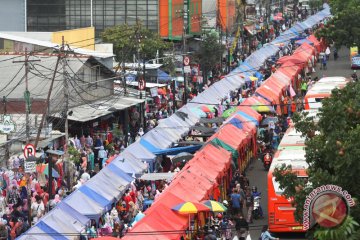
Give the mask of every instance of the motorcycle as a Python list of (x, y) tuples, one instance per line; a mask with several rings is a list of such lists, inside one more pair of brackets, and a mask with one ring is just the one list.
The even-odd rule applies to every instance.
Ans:
[(261, 198), (260, 194), (259, 196), (255, 196), (254, 199), (254, 206), (252, 215), (255, 220), (258, 219), (262, 217), (262, 212), (260, 202)]
[(272, 162), (272, 155), (268, 152), (264, 155), (263, 159), (263, 163), (265, 170), (267, 170), (268, 171)]

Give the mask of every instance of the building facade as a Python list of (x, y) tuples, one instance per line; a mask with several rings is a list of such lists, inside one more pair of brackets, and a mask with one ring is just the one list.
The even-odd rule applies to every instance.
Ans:
[(26, 5), (24, 0), (2, 0), (0, 3), (1, 3), (0, 12), (0, 31), (26, 31), (26, 16), (25, 11)]
[[(158, 32), (158, 16), (159, 12), (158, 7), (158, 0), (55, 0), (51, 1), (45, 0), (28, 0), (28, 22), (27, 26), (29, 31), (55, 31), (87, 27), (90, 27), (92, 22), (98, 36), (105, 28), (125, 23), (132, 25), (136, 23), (136, 21), (141, 21), (144, 26), (149, 29)], [(92, 6), (92, 15), (91, 12), (91, 4)]]

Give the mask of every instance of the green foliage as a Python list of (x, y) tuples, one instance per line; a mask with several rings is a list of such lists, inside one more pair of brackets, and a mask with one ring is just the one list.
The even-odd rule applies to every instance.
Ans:
[(353, 46), (360, 46), (360, 22), (357, 20), (360, 19), (360, 0), (331, 0), (330, 3), (332, 13), (334, 16), (323, 29), (320, 29), (317, 33), (317, 37), (324, 37), (329, 42), (334, 42), (337, 47), (344, 46), (348, 47)]
[(318, 229), (315, 233), (314, 235), (315, 239), (322, 240), (336, 240), (341, 239), (354, 240), (359, 239), (359, 232), (355, 229), (360, 226), (359, 225), (351, 216), (348, 216), (344, 221), (342, 225), (334, 229), (322, 228)]
[(176, 72), (175, 59), (174, 55), (167, 57), (163, 59), (163, 65), (162, 69), (166, 72), (171, 76), (175, 76)]
[(70, 145), (68, 150), (69, 156), (69, 160), (76, 164), (80, 163), (80, 158), (81, 154), (80, 153), (75, 147), (71, 146)]
[[(358, 176), (360, 169), (360, 83), (351, 83), (341, 90), (333, 90), (332, 97), (323, 100), (323, 106), (320, 110), (318, 123), (316, 124), (305, 114), (298, 114), (293, 117), (296, 129), (302, 133), (306, 138), (306, 160), (309, 165), (308, 172), (311, 187), (307, 187), (295, 178), (294, 174), (289, 171), (291, 169), (283, 167), (275, 171), (276, 180), (280, 182), (280, 187), (284, 189), (284, 195), (295, 199), (296, 212), (295, 217), (299, 222), (302, 218), (303, 207), (305, 198), (314, 188), (328, 184), (338, 185), (349, 192), (356, 201), (360, 196), (359, 188), (360, 184), (360, 179)], [(344, 225), (338, 228), (330, 230), (315, 228), (315, 239), (350, 239), (350, 235), (360, 236), (357, 222), (360, 222), (360, 209), (357, 203), (351, 210), (351, 216)]]
[(114, 47), (114, 52), (116, 56), (116, 60), (120, 62), (125, 61), (133, 61), (133, 55), (139, 53), (141, 57), (145, 55), (147, 59), (155, 59), (157, 50), (158, 50), (161, 56), (163, 52), (171, 48), (171, 43), (166, 42), (157, 34), (143, 27), (140, 22), (133, 26), (126, 25), (128, 24), (119, 25), (105, 29), (101, 36), (104, 42), (113, 43)]
[(323, 3), (323, 1), (321, 0), (310, 0), (309, 3), (310, 10), (311, 9), (320, 9)]
[(213, 32), (207, 32), (200, 46), (200, 50), (195, 57), (197, 58), (201, 66), (208, 71), (214, 69), (215, 67), (219, 62), (221, 54), (224, 52), (225, 48), (219, 41), (217, 33)]

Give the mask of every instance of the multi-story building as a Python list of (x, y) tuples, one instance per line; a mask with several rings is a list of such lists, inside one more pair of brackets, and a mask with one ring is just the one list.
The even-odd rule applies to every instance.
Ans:
[(182, 38), (184, 23), (187, 34), (194, 35), (201, 35), (202, 11), (202, 0), (50, 0), (2, 0), (0, 11), (0, 31), (20, 31), (43, 32), (50, 32), (82, 28), (91, 26), (95, 27), (97, 37), (105, 28), (123, 24), (127, 24), (132, 25), (139, 21), (148, 29), (158, 32), (163, 38), (172, 40)]

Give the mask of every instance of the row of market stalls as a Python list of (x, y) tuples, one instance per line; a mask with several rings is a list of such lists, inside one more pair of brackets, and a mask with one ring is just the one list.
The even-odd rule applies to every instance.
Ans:
[[(238, 109), (195, 155), (175, 177), (168, 188), (163, 191), (160, 196), (150, 208), (145, 212), (146, 216), (134, 226), (124, 239), (144, 239), (144, 235), (138, 233), (157, 233), (146, 235), (146, 239), (179, 239), (184, 232), (179, 232), (188, 228), (189, 224), (189, 216), (178, 214), (170, 209), (181, 202), (190, 201), (199, 202), (208, 199), (220, 198), (224, 199), (227, 194), (227, 190), (232, 176), (233, 165), (240, 167), (246, 166), (250, 158), (255, 151), (256, 128), (262, 116), (250, 107), (238, 107)], [(198, 218), (195, 225), (200, 226), (204, 226), (203, 219)]]
[[(164, 154), (173, 154), (189, 150), (193, 151), (200, 147), (196, 145), (183, 147), (178, 147), (177, 143), (201, 120), (201, 114), (193, 109), (203, 105), (214, 104), (219, 104), (229, 93), (243, 86), (246, 82), (246, 76), (254, 75), (259, 68), (263, 65), (265, 60), (278, 52), (280, 48), (276, 44), (282, 42), (286, 44), (292, 39), (330, 15), (330, 9), (326, 4), (324, 10), (309, 18), (303, 23), (298, 24), (282, 34), (274, 41), (255, 52), (240, 66), (219, 82), (215, 83), (170, 117), (160, 121), (157, 127), (145, 134), (140, 141), (133, 143), (95, 176), (65, 199), (23, 235), (17, 239), (75, 239), (83, 232), (91, 219), (97, 219), (111, 207), (129, 186), (134, 177), (144, 174), (156, 161), (158, 157)], [(231, 165), (243, 169), (256, 151), (255, 138), (256, 128), (261, 116), (243, 103), (237, 110), (195, 155), (175, 177), (168, 190), (164, 191), (156, 202), (145, 212), (146, 216), (140, 220), (125, 239), (145, 239), (137, 232), (150, 232), (168, 230), (185, 230), (189, 223), (187, 217), (175, 214), (170, 207), (185, 200), (200, 200), (208, 199), (213, 196), (215, 188), (220, 187), (220, 193), (224, 196), (231, 173)], [(150, 235), (146, 235), (146, 239), (178, 239), (183, 231), (173, 233)], [(277, 103), (278, 93), (271, 90), (264, 92), (264, 99)], [(293, 74), (298, 69), (292, 66), (278, 73), (279, 78)], [(272, 80), (273, 84), (282, 88), (278, 81)]]
[[(258, 124), (261, 118), (249, 105), (279, 105), (284, 91), (290, 87), (296, 88), (296, 79), (301, 71), (306, 67), (316, 53), (315, 48), (305, 41), (295, 52), (293, 58), (300, 59), (299, 64), (284, 64), (268, 79), (257, 90), (255, 96), (248, 99), (239, 106), (234, 114), (226, 120), (222, 126), (195, 155), (176, 176), (171, 184), (145, 213), (145, 217), (137, 223), (133, 229), (123, 239), (143, 239), (145, 233), (148, 239), (178, 239), (185, 234), (189, 226), (189, 216), (179, 214), (171, 209), (178, 204), (187, 201), (198, 202), (209, 199), (216, 199), (215, 194), (217, 187), (220, 191), (220, 199), (224, 199), (229, 180), (232, 175), (232, 164), (238, 169), (244, 170), (249, 160), (256, 152), (255, 138)], [(279, 50), (272, 47), (267, 48), (254, 53), (255, 57), (250, 55), (250, 61), (257, 65), (252, 65), (247, 61), (223, 80), (225, 82), (237, 75), (233, 73), (252, 73), (263, 64), (254, 60), (258, 52), (262, 55), (257, 59), (267, 60), (262, 56), (268, 52), (274, 54)], [(285, 42), (296, 36), (295, 30), (299, 33), (312, 26), (320, 20), (331, 15), (327, 7), (324, 11), (317, 14), (322, 17), (312, 17), (314, 22), (306, 21), (306, 26), (299, 24), (295, 28), (280, 36)], [(216, 104), (219, 99), (208, 97), (206, 92), (193, 99), (187, 106), (211, 102)], [(312, 36), (307, 39), (314, 45), (319, 43)], [(196, 218), (193, 226), (201, 226), (201, 219)], [(217, 97), (217, 91), (213, 88), (212, 93)], [(284, 34), (289, 34), (285, 39)], [(233, 89), (238, 85), (234, 84)]]

